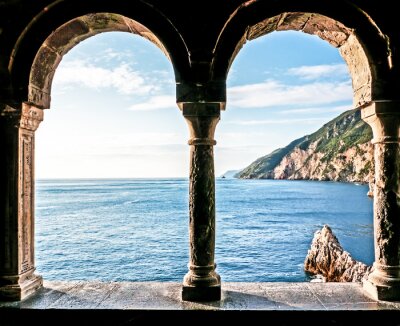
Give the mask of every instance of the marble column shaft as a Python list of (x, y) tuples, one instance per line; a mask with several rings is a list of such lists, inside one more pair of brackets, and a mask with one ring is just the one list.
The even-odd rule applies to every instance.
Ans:
[(220, 277), (215, 271), (216, 265), (214, 261), (215, 247), (215, 180), (213, 147), (216, 143), (214, 139), (214, 132), (220, 117), (220, 105), (212, 103), (183, 103), (183, 115), (188, 124), (190, 132), (190, 165), (189, 188), (189, 228), (190, 252), (189, 271), (184, 278), (182, 294), (183, 300), (196, 301), (202, 301), (219, 300), (221, 296)]
[(400, 300), (400, 294), (400, 102), (392, 101), (377, 101), (362, 109), (362, 118), (372, 127), (373, 133), (375, 168), (374, 193), (374, 241), (375, 255), (374, 270), (369, 276), (368, 280), (364, 285), (374, 298), (381, 300)]
[(0, 151), (2, 155), (0, 166), (0, 192), (2, 196), (0, 200), (0, 300), (20, 300), (33, 293), (42, 286), (42, 278), (34, 273), (35, 269), (34, 264), (34, 133), (43, 118), (43, 110), (25, 103), (24, 102), (19, 110), (6, 105), (0, 106)]

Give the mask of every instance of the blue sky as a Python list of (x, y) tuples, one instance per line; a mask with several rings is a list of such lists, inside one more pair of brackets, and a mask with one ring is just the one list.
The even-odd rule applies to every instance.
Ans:
[[(118, 32), (109, 32), (94, 36), (80, 43), (65, 55), (56, 72), (53, 82), (51, 109), (45, 111), (44, 120), (36, 133), (36, 178), (62, 178), (187, 177), (189, 168), (188, 128), (175, 102), (175, 90), (173, 70), (170, 62), (156, 46), (140, 36)], [(245, 44), (233, 63), (228, 77), (227, 104), (216, 130), (215, 167), (217, 177), (228, 170), (243, 168), (259, 157), (287, 144), (296, 138), (312, 133), (329, 120), (352, 107), (352, 95), (351, 80), (346, 66), (337, 49), (317, 37), (298, 32), (275, 32)]]

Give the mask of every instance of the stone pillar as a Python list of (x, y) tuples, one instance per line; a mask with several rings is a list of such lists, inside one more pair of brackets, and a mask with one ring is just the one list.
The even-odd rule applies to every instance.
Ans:
[(372, 127), (373, 135), (372, 143), (374, 144), (375, 170), (374, 203), (374, 233), (375, 261), (373, 265), (373, 271), (364, 283), (364, 289), (378, 300), (400, 300), (400, 102), (392, 101), (376, 101), (361, 110), (362, 118)]
[(189, 125), (190, 135), (190, 169), (189, 192), (189, 216), (190, 260), (188, 265), (189, 269), (183, 280), (182, 299), (189, 301), (207, 301), (220, 300), (221, 296), (220, 276), (215, 271), (216, 265), (214, 261), (215, 245), (215, 185), (214, 164), (213, 147), (216, 143), (214, 139), (214, 132), (220, 117), (220, 103), (184, 103), (182, 109), (184, 117)]
[(42, 278), (34, 273), (35, 269), (34, 264), (34, 133), (43, 118), (43, 110), (24, 103), (21, 109), (14, 109), (4, 104), (0, 109), (0, 151), (1, 155), (0, 166), (0, 222), (0, 300), (14, 301), (23, 299), (34, 292), (42, 286)]

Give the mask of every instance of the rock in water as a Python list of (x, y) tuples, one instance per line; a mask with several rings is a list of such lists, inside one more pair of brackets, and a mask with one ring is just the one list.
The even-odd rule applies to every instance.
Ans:
[(322, 229), (315, 232), (311, 247), (306, 257), (304, 264), (304, 270), (312, 274), (323, 276), (327, 282), (360, 282), (372, 272), (372, 266), (369, 266), (361, 262), (354, 260), (348, 252), (344, 251), (338, 240), (328, 225), (324, 225)]

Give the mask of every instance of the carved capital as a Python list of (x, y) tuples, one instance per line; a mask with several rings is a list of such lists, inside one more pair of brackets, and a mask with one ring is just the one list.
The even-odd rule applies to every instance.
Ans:
[(400, 143), (400, 101), (374, 101), (369, 104), (361, 109), (361, 115), (362, 119), (370, 125), (373, 131), (373, 135), (374, 137), (371, 142), (375, 144), (378, 143)]
[(38, 127), (41, 121), (43, 121), (43, 110), (41, 109), (26, 103), (23, 103), (22, 108), (21, 116), (20, 125), (21, 128), (33, 131), (35, 131)]
[(220, 118), (220, 108), (218, 103), (182, 103), (182, 109), (183, 115), (188, 124), (190, 134), (189, 145), (215, 145), (214, 135), (216, 126)]

